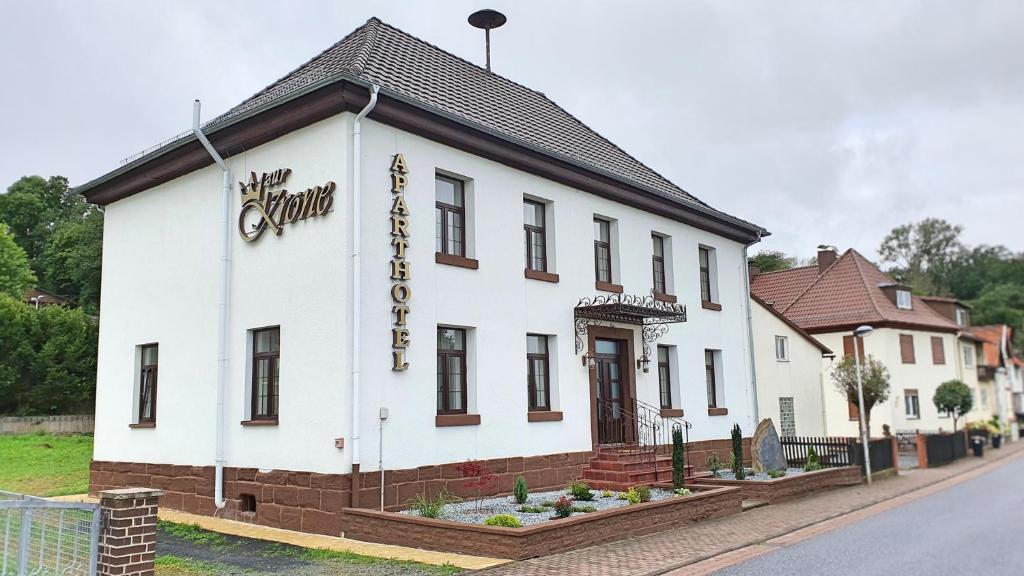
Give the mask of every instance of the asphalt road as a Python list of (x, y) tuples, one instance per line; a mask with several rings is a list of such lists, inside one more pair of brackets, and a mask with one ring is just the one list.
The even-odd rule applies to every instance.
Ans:
[(966, 574), (1007, 575), (1024, 574), (1024, 459), (1016, 459), (988, 473), (934, 494), (827, 533), (716, 572), (716, 576), (755, 576), (825, 574), (832, 576), (888, 574), (937, 576)]

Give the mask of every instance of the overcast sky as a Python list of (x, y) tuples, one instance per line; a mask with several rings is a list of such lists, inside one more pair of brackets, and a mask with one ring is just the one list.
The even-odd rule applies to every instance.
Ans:
[(965, 240), (1024, 250), (1024, 1), (806, 1), (539, 2), (520, 0), (417, 2), (239, 1), (4, 1), (0, 40), (0, 114), (3, 119), (0, 183), (5, 187), (24, 174), (65, 174), (76, 186), (117, 167), (121, 159), (191, 127), (191, 100), (202, 99), (205, 118), (212, 118), (301, 64), (373, 16), (482, 65), (484, 34), (465, 23), (470, 12), (487, 6), (505, 12), (509, 22), (491, 35), (494, 71), (542, 92), (606, 137), (712, 206), (767, 227), (773, 234), (762, 246), (807, 258), (820, 243), (857, 248), (871, 257), (888, 229), (933, 215), (965, 226)]

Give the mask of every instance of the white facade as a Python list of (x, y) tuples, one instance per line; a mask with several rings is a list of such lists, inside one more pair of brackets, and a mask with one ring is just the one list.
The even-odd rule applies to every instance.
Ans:
[[(865, 354), (882, 362), (890, 373), (890, 395), (887, 401), (877, 405), (872, 409), (870, 427), (873, 436), (881, 436), (883, 424), (888, 424), (893, 433), (917, 430), (925, 431), (952, 430), (952, 418), (940, 414), (933, 401), (935, 391), (941, 383), (958, 378), (957, 361), (952, 357), (958, 342), (955, 334), (890, 328), (879, 328), (863, 340)], [(851, 419), (847, 399), (835, 389), (831, 376), (833, 366), (826, 366), (824, 377), (826, 413), (826, 433), (832, 436), (858, 436), (858, 422), (856, 418)], [(826, 333), (813, 336), (838, 354), (836, 361), (841, 360), (841, 354), (844, 349), (843, 337), (850, 333)], [(904, 363), (901, 354), (900, 335), (911, 335), (914, 341), (915, 363)], [(932, 359), (931, 337), (941, 337), (946, 362), (938, 365)], [(917, 390), (919, 417), (908, 416), (907, 390)]]
[[(828, 358), (823, 359), (823, 350), (808, 340), (806, 336), (778, 317), (757, 301), (753, 301), (753, 329), (759, 418), (772, 418), (779, 435), (816, 436), (825, 436), (826, 407), (824, 397), (832, 393), (831, 389), (826, 389), (822, 367), (830, 362)], [(792, 408), (792, 418), (782, 414), (782, 410)]]
[[(594, 296), (593, 216), (612, 219), (614, 281), (628, 294), (647, 295), (651, 290), (651, 233), (665, 234), (669, 286), (687, 308), (688, 322), (673, 325), (658, 344), (673, 346), (673, 402), (693, 424), (690, 439), (726, 438), (734, 422), (753, 432), (753, 414), (747, 334), (743, 244), (547, 180), (367, 119), (362, 126), (362, 249), (361, 430), (351, 430), (351, 179), (350, 152), (353, 114), (344, 112), (227, 159), (236, 182), (250, 174), (292, 169), (286, 187), (294, 192), (332, 180), (338, 184), (332, 213), (288, 225), (279, 238), (269, 233), (255, 243), (242, 242), (234, 228), (241, 198), (233, 193), (229, 311), (229, 363), (226, 396), (225, 465), (347, 474), (352, 467), (351, 438), (360, 434), (362, 470), (375, 470), (383, 437), (383, 468), (396, 469), (476, 459), (583, 451), (592, 449), (589, 373), (574, 349), (573, 308), (581, 297)], [(214, 462), (220, 170), (212, 165), (106, 206), (95, 460), (207, 465)], [(405, 197), (410, 211), (410, 243), (406, 258), (411, 265), (408, 372), (391, 371), (390, 162), (400, 152), (410, 167)], [(468, 413), (480, 415), (479, 425), (436, 427), (436, 326), (467, 328)], [(465, 180), (467, 196), (467, 256), (480, 262), (476, 270), (434, 263), (434, 177), (436, 170)], [(250, 329), (280, 325), (280, 417), (276, 426), (242, 426), (249, 416)], [(526, 333), (550, 335), (552, 409), (563, 413), (562, 421), (527, 422)], [(559, 275), (558, 284), (524, 278), (522, 202), (525, 196), (548, 202), (548, 270)], [(159, 343), (159, 371), (156, 427), (131, 429), (137, 407), (137, 346)], [(707, 415), (704, 350), (720, 350), (724, 416)], [(722, 311), (703, 309), (700, 303), (698, 245), (714, 248), (714, 285)], [(658, 406), (658, 374), (624, 366), (635, 373), (638, 400)], [(642, 356), (639, 329), (633, 329), (636, 358)], [(380, 408), (389, 409), (380, 431)]]

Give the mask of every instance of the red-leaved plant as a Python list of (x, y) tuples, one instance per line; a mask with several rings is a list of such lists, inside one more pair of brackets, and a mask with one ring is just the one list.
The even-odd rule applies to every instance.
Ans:
[(480, 508), (482, 492), (485, 489), (489, 490), (496, 489), (498, 484), (498, 475), (494, 473), (487, 468), (480, 462), (471, 461), (456, 466), (456, 468), (462, 475), (464, 480), (463, 487), (469, 489), (476, 489), (475, 507), (478, 512)]
[(562, 495), (554, 504), (553, 509), (554, 507), (555, 518), (566, 518), (571, 515), (574, 501)]

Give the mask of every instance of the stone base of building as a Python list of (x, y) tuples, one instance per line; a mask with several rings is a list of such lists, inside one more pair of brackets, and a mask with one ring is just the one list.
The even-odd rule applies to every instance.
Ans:
[[(347, 508), (379, 509), (381, 502), (381, 474), (377, 471), (353, 474), (326, 474), (304, 471), (275, 470), (261, 471), (255, 468), (224, 467), (225, 509), (218, 511), (214, 503), (215, 467), (104, 461), (93, 461), (90, 466), (90, 496), (109, 489), (144, 486), (165, 491), (159, 505), (166, 508), (286, 529), (339, 536), (343, 528), (343, 510)], [(514, 457), (477, 461), (487, 471), (496, 475), (497, 481), (493, 488), (480, 490), (483, 496), (511, 494), (515, 477), (523, 476), (531, 491), (562, 488), (569, 480), (581, 477), (583, 468), (594, 454), (590, 451), (522, 457)], [(394, 511), (406, 508), (410, 500), (420, 493), (435, 494), (443, 487), (458, 497), (476, 497), (478, 488), (466, 488), (459, 462), (385, 471), (383, 497), (385, 510)], [(704, 469), (705, 455), (714, 452), (727, 458), (730, 440), (695, 441), (689, 445), (692, 461), (698, 470)]]

